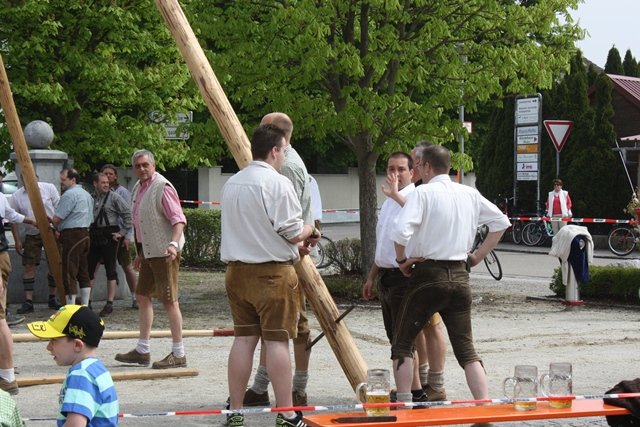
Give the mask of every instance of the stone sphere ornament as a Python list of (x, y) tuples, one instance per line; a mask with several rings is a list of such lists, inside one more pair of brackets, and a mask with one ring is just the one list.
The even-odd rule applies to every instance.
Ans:
[(49, 124), (41, 120), (35, 120), (27, 124), (27, 125), (24, 129), (24, 137), (29, 148), (36, 149), (45, 149), (52, 143), (54, 135), (52, 128)]

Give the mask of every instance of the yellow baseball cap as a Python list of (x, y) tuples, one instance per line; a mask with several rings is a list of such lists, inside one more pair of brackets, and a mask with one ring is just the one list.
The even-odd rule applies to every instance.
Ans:
[(78, 305), (66, 305), (62, 307), (47, 320), (32, 322), (27, 325), (31, 333), (37, 337), (43, 339), (49, 339), (67, 336), (79, 339), (88, 344), (97, 348), (104, 330), (104, 322), (89, 307)]

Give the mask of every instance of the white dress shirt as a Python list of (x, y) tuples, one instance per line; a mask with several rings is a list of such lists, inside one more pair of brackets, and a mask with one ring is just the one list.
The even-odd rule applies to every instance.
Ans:
[[(53, 184), (44, 182), (37, 182), (44, 207), (46, 215), (50, 218), (53, 217), (60, 198), (57, 188)], [(24, 186), (13, 193), (9, 202), (11, 206), (15, 211), (24, 215), (30, 218), (35, 218), (35, 216), (27, 193)], [(28, 235), (39, 235), (39, 229), (35, 226), (27, 224), (24, 224), (24, 233)]]
[[(381, 268), (399, 268), (395, 260), (396, 256), (394, 242), (391, 236), (397, 219), (402, 209), (401, 205), (391, 198), (387, 198), (380, 209), (376, 230), (377, 241), (375, 255), (375, 265)], [(411, 183), (398, 192), (405, 198), (416, 189), (415, 185)]]
[(436, 260), (466, 260), (467, 254), (473, 243), (477, 227), (481, 224), (486, 224), (491, 232), (503, 230), (510, 226), (508, 218), (493, 204), (486, 199), (474, 188), (452, 182), (447, 173), (433, 177), (428, 183), (418, 186), (409, 196), (398, 218), (391, 237), (397, 243), (405, 247), (405, 253), (408, 258), (415, 257)]
[(297, 262), (299, 258), (298, 245), (289, 243), (288, 239), (298, 236), (303, 231), (302, 209), (291, 181), (286, 177), (280, 174), (268, 163), (261, 161), (253, 161), (249, 165), (229, 179), (222, 189), (221, 204), (222, 213), (221, 230), (222, 234), (221, 249), (221, 258), (222, 262), (237, 261), (254, 264), (275, 261), (281, 262), (292, 261)]

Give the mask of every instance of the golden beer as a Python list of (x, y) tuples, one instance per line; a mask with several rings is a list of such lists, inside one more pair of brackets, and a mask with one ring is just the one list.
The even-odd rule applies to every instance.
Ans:
[[(373, 391), (371, 392), (367, 392), (366, 399), (366, 403), (390, 403), (390, 397), (388, 393)], [(368, 416), (384, 416), (389, 415), (389, 409), (391, 409), (388, 406), (384, 407), (367, 408), (365, 409)]]
[(528, 411), (535, 410), (537, 407), (537, 402), (535, 401), (517, 401), (515, 402), (514, 403), (514, 409), (521, 411)]
[(572, 405), (572, 400), (570, 399), (559, 399), (557, 400), (549, 400), (549, 406), (552, 408), (559, 409), (570, 408)]

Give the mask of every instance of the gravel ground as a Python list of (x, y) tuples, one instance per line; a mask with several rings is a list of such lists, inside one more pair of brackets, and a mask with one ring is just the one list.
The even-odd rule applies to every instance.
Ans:
[[(556, 301), (539, 298), (550, 294), (547, 280), (519, 278), (496, 282), (485, 273), (472, 273), (474, 296), (474, 332), (477, 349), (482, 356), (489, 376), (491, 397), (502, 397), (501, 380), (511, 375), (515, 364), (535, 364), (542, 372), (551, 361), (570, 361), (574, 368), (574, 394), (603, 393), (621, 380), (638, 377), (637, 351), (640, 338), (640, 313), (637, 307), (587, 305), (569, 310)], [(226, 365), (232, 337), (198, 337), (185, 339), (189, 367), (198, 369), (200, 375), (191, 378), (117, 382), (116, 386), (119, 396), (121, 413), (148, 414), (222, 408), (227, 396)], [(181, 276), (184, 329), (214, 329), (231, 326), (221, 273), (182, 271)], [(310, 405), (348, 405), (356, 403), (353, 393), (327, 342), (323, 340), (314, 347), (308, 390)], [(369, 367), (390, 368), (389, 348), (383, 328), (380, 310), (375, 305), (361, 304), (345, 320)], [(66, 368), (56, 366), (45, 348), (46, 342), (15, 343), (14, 356), (19, 372), (18, 379), (66, 373)], [(60, 384), (22, 387), (16, 398), (23, 418), (55, 417)], [(156, 416), (125, 418), (120, 423), (124, 426), (166, 426), (179, 424), (183, 426), (223, 425), (221, 415), (197, 416)], [(134, 348), (136, 339), (103, 340), (98, 353), (112, 372), (130, 372), (139, 369), (122, 365), (114, 360), (114, 354)], [(446, 373), (446, 389), (449, 399), (471, 399), (463, 374), (449, 349)], [(129, 307), (130, 301), (116, 301), (114, 314), (106, 319), (108, 330), (137, 330), (137, 312)], [(516, 425), (547, 426), (607, 426), (603, 418), (520, 423)], [(152, 360), (158, 360), (170, 351), (170, 339), (153, 339), (152, 344)], [(274, 414), (247, 415), (247, 426), (274, 426)], [(44, 319), (52, 312), (40, 305), (35, 313), (28, 315), (28, 321)], [(167, 322), (159, 305), (154, 329), (166, 329)], [(53, 420), (27, 422), (34, 426), (53, 425)], [(23, 324), (13, 329), (14, 333), (28, 332)], [(320, 332), (318, 324), (312, 317), (314, 336)], [(96, 303), (94, 309), (98, 311), (102, 304)], [(516, 424), (501, 422), (502, 427)]]

